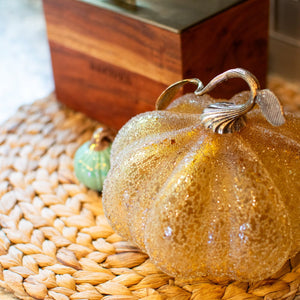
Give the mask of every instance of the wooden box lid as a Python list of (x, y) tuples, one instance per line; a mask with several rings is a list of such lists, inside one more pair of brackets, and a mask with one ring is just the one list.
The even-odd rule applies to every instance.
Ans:
[(79, 0), (79, 1), (107, 9), (112, 11), (141, 21), (147, 23), (178, 33), (190, 27), (230, 8), (233, 6), (246, 1), (244, 0), (214, 0), (206, 1), (184, 0), (186, 1), (178, 0), (130, 0)]

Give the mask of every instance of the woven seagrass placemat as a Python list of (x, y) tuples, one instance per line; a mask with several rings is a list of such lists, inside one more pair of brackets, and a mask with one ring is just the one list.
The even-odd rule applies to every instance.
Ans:
[[(300, 257), (290, 260), (274, 278), (252, 284), (236, 282), (216, 284), (204, 279), (194, 282), (185, 282), (172, 278), (158, 270), (149, 260), (147, 256), (115, 233), (106, 221), (102, 208), (100, 195), (86, 188), (78, 182), (73, 173), (73, 157), (77, 148), (90, 138), (98, 124), (79, 113), (74, 112), (64, 107), (52, 95), (29, 105), (21, 107), (18, 112), (0, 127), (0, 286), (22, 299), (85, 299), (128, 300), (143, 299), (147, 300), (172, 299), (205, 299), (241, 300), (252, 299), (295, 299), (300, 292)], [(300, 102), (299, 95), (295, 93), (291, 107), (298, 98), (298, 109)]]

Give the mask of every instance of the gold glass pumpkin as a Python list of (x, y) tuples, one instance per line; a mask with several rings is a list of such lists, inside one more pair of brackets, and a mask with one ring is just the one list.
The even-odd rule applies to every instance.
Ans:
[[(158, 100), (157, 110), (135, 116), (120, 130), (112, 146), (111, 155), (111, 168), (104, 184), (103, 201), (105, 212), (114, 229), (125, 238), (133, 242), (146, 252), (160, 269), (173, 276), (188, 278), (203, 276), (216, 280), (231, 279), (243, 281), (253, 281), (267, 278), (280, 269), (284, 263), (300, 250), (300, 117), (294, 114), (286, 114), (285, 124), (276, 127), (284, 122), (280, 105), (270, 90), (260, 90), (257, 81), (253, 75), (243, 69), (232, 69), (218, 76), (204, 88), (199, 80), (193, 79), (176, 83), (164, 92)], [(204, 94), (225, 79), (241, 76), (250, 85), (250, 93), (243, 93), (234, 97), (233, 102), (249, 98), (246, 104), (220, 103)], [(199, 85), (194, 94), (187, 94), (170, 103), (178, 88), (189, 82)], [(256, 102), (261, 108), (251, 110)]]

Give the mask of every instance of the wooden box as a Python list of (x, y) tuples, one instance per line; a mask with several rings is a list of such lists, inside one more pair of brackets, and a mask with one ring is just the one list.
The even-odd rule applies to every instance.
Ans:
[[(72, 108), (84, 112), (89, 116), (117, 129), (121, 127), (128, 119), (137, 114), (154, 108), (155, 100), (167, 86), (181, 79), (196, 77), (206, 83), (216, 75), (230, 68), (242, 66), (255, 74), (264, 87), (267, 65), (268, 12), (268, 0), (191, 1), (174, 0), (154, 1), (140, 0), (136, 6), (115, 2), (96, 0), (43, 0), (57, 95), (58, 99)], [(222, 95), (232, 94), (233, 90), (231, 83), (229, 88)], [(234, 87), (235, 91), (239, 82)]]

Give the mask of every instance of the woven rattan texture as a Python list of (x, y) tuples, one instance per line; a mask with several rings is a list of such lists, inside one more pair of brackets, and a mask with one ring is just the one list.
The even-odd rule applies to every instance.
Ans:
[(61, 106), (52, 95), (31, 105), (21, 107), (17, 113), (0, 127), (0, 285), (22, 299), (85, 299), (128, 300), (143, 299), (147, 300), (170, 299), (222, 299), (226, 300), (267, 299), (294, 299), (299, 292), (300, 278), (300, 270), (299, 259), (293, 259), (286, 264), (280, 273), (273, 278), (252, 284), (235, 282), (215, 284), (205, 279), (194, 282), (184, 282), (162, 273), (151, 263), (146, 255), (114, 233), (103, 214), (100, 196), (77, 182), (73, 172), (73, 157), (76, 150), (83, 142), (89, 140), (97, 124), (81, 114), (69, 110)]

